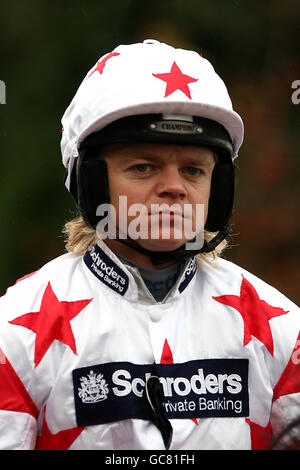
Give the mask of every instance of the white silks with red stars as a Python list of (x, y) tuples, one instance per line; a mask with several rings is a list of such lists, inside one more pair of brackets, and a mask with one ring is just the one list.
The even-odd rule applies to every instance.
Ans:
[(70, 189), (70, 175), (81, 144), (88, 135), (101, 129), (112, 122), (124, 117), (141, 114), (175, 114), (204, 117), (216, 121), (225, 127), (231, 137), (233, 145), (233, 158), (237, 155), (243, 139), (243, 121), (234, 110), (226, 86), (209, 61), (197, 52), (181, 49), (177, 49), (154, 40), (147, 40), (142, 43), (118, 46), (111, 52), (104, 54), (86, 75), (62, 118), (62, 134), (61, 147), (63, 163), (67, 170), (66, 187)]
[[(171, 449), (268, 449), (274, 437), (295, 418), (300, 407), (300, 309), (276, 290), (243, 269), (228, 261), (220, 259), (210, 262), (201, 259), (188, 261), (167, 299), (159, 303), (154, 300), (133, 268), (123, 263), (101, 242), (84, 256), (65, 254), (50, 262), (34, 273), (21, 279), (0, 298), (0, 449), (131, 449), (165, 450), (161, 433), (143, 411), (143, 388), (149, 375), (159, 374), (165, 395), (164, 404), (173, 428)], [(244, 405), (239, 407), (232, 409), (234, 403)]]

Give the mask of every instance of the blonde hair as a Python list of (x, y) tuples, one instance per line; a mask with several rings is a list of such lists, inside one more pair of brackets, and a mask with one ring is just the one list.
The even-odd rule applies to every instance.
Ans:
[[(82, 216), (79, 216), (65, 223), (62, 231), (65, 237), (65, 247), (67, 252), (82, 255), (99, 240), (96, 230), (86, 224)], [(198, 257), (213, 261), (221, 254), (228, 244), (227, 240), (225, 239), (217, 246), (213, 252), (207, 253), (201, 253)], [(206, 241), (210, 241), (216, 234), (212, 232), (205, 231), (204, 237)]]

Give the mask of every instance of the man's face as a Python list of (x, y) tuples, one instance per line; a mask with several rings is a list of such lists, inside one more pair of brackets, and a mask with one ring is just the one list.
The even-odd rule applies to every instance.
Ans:
[[(205, 147), (161, 144), (153, 143), (132, 143), (128, 144), (114, 144), (106, 146), (101, 153), (107, 164), (109, 183), (110, 203), (115, 207), (117, 227), (121, 229), (119, 222), (121, 216), (125, 221), (129, 236), (133, 226), (140, 231), (141, 235), (137, 240), (139, 244), (145, 248), (156, 251), (168, 251), (176, 249), (194, 237), (191, 233), (197, 231), (196, 222), (197, 205), (204, 209), (202, 231), (207, 217), (212, 172), (215, 164), (215, 158), (213, 152)], [(130, 212), (130, 208), (138, 203), (144, 207), (144, 212)], [(120, 196), (126, 196), (126, 207), (128, 212), (124, 215), (124, 206), (120, 207)], [(139, 228), (136, 224), (138, 214)], [(124, 221), (121, 227), (124, 231)]]

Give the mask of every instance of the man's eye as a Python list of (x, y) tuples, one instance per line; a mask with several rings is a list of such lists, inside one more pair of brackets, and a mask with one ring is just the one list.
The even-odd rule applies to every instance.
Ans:
[(186, 173), (191, 176), (195, 176), (200, 174), (201, 172), (202, 171), (198, 168), (192, 167), (186, 167), (185, 170)]
[(150, 167), (150, 165), (148, 164), (136, 164), (138, 165), (134, 165), (133, 169), (137, 171), (142, 173), (148, 171)]

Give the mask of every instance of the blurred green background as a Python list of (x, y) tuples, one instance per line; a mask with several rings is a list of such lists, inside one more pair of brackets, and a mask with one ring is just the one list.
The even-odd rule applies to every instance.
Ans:
[(34, 270), (65, 251), (61, 229), (65, 221), (75, 214), (73, 203), (63, 185), (64, 169), (61, 163), (60, 149), (61, 127), (60, 119), (86, 73), (97, 61), (99, 57), (121, 44), (141, 41), (146, 38), (153, 38), (178, 47), (195, 49), (211, 61), (228, 86), (235, 108), (243, 117), (245, 125), (245, 138), (237, 164), (237, 193), (233, 229), (232, 248), (226, 252), (226, 257), (249, 270), (277, 288), (300, 305), (300, 268), (299, 217), (300, 157), (299, 153), (300, 105), (292, 103), (292, 82), (300, 79), (299, 0), (150, 0), (115, 0), (111, 2), (96, 0), (51, 0), (11, 0), (0, 4), (0, 79), (6, 83), (6, 104), (0, 105), (0, 243), (1, 251), (0, 278), (0, 295), (18, 278)]

